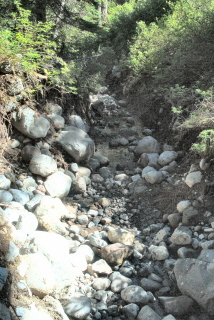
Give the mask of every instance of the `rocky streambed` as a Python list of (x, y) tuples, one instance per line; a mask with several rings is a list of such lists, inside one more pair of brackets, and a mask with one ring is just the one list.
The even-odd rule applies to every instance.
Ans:
[[(52, 102), (48, 102), (46, 115), (39, 115), (31, 109), (23, 108), (14, 111), (12, 124), (16, 129), (7, 151), (9, 155), (14, 154), (20, 162), (20, 170), (14, 170), (14, 166), (3, 167), (0, 178), (1, 269), (0, 267), (1, 288), (0, 318), (5, 320), (16, 319), (66, 320), (70, 319), (143, 320), (212, 320), (214, 313), (214, 215), (200, 191), (200, 187), (207, 178), (209, 167), (203, 162), (187, 167), (184, 163), (182, 150), (174, 150), (173, 146), (155, 140), (152, 128), (141, 127), (124, 100), (116, 100), (104, 86), (98, 94), (91, 97), (91, 115), (89, 127), (78, 115), (71, 115), (65, 119), (60, 106)], [(20, 94), (18, 89), (14, 95), (16, 97)]]

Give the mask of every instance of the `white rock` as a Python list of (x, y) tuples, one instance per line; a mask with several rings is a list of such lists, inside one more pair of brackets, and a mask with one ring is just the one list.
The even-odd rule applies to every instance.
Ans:
[(171, 242), (176, 245), (186, 245), (191, 244), (192, 240), (192, 232), (188, 227), (182, 226), (180, 226), (176, 228), (171, 236)]
[(35, 174), (39, 175), (43, 177), (46, 177), (53, 173), (57, 170), (57, 164), (55, 160), (47, 155), (41, 154), (42, 155), (34, 156), (31, 160), (29, 166), (30, 171)]
[(179, 213), (183, 213), (185, 210), (191, 206), (191, 202), (188, 200), (182, 200), (184, 201), (180, 201), (177, 205), (177, 209)]
[(36, 320), (40, 319), (45, 320), (54, 320), (53, 318), (44, 311), (38, 310), (33, 303), (26, 308), (22, 307), (16, 307), (16, 313), (18, 317), (20, 317), (21, 320)]
[(9, 262), (14, 261), (19, 254), (19, 249), (11, 240), (9, 243), (9, 249), (7, 254), (6, 255), (6, 260)]
[(12, 182), (3, 175), (0, 175), (0, 190), (6, 190), (10, 188), (11, 183)]
[(194, 186), (196, 184), (201, 182), (202, 176), (201, 172), (200, 171), (197, 171), (189, 173), (186, 177), (185, 182), (190, 188)]
[(111, 283), (111, 281), (107, 278), (95, 278), (93, 282), (92, 287), (96, 290), (104, 290), (108, 289)]
[(60, 235), (55, 233), (50, 233), (43, 231), (35, 231), (29, 245), (31, 252), (38, 253), (40, 253), (44, 255), (49, 259), (47, 260), (53, 261), (62, 259), (64, 257), (69, 255), (69, 244), (67, 239)]
[(154, 167), (148, 166), (147, 166), (142, 170), (142, 178), (144, 178), (146, 174), (153, 171), (156, 172), (157, 171)]
[(85, 256), (82, 256), (82, 252), (77, 252), (73, 253), (69, 255), (69, 259), (73, 267), (77, 268), (82, 271), (83, 271), (83, 272), (87, 270), (87, 261)]
[(44, 184), (48, 194), (52, 197), (65, 198), (63, 197), (67, 196), (70, 190), (72, 182), (72, 178), (60, 171), (57, 171), (52, 174), (48, 176)]
[(93, 262), (95, 254), (94, 253), (92, 249), (87, 245), (83, 245), (85, 244), (81, 245), (77, 248), (77, 249), (76, 253), (80, 255), (81, 256), (82, 256), (86, 259), (87, 263), (89, 263)]
[(68, 210), (59, 198), (53, 198), (49, 196), (44, 196), (39, 204), (36, 208), (34, 213), (37, 217), (39, 221), (39, 222), (46, 230), (57, 233), (64, 234), (68, 234), (68, 232), (64, 225), (60, 220), (60, 219), (65, 218), (70, 218), (70, 214)]
[(63, 117), (59, 115), (53, 114), (50, 116), (51, 120), (51, 121), (55, 129), (60, 129), (64, 128), (65, 124), (65, 121)]
[(5, 209), (2, 215), (3, 215), (4, 219), (5, 219), (11, 223), (16, 223), (16, 229), (20, 230), (27, 233), (28, 234), (30, 234), (36, 230), (38, 226), (38, 221), (34, 214), (25, 210), (20, 204), (20, 208), (16, 202), (11, 202), (9, 207)]
[(76, 280), (81, 277), (83, 277), (83, 274), (80, 268), (76, 267), (75, 268), (72, 264), (69, 256), (65, 256), (57, 260), (52, 261), (51, 264), (54, 275), (55, 283), (55, 292), (59, 293), (65, 288), (74, 284), (76, 284)]
[(42, 298), (46, 295), (51, 293), (55, 288), (55, 281), (53, 269), (51, 264), (45, 256), (39, 253), (33, 253), (35, 254), (24, 255), (20, 255), (20, 264), (16, 267), (21, 276), (25, 276), (25, 279), (27, 284), (31, 290), (33, 294), (41, 298)]

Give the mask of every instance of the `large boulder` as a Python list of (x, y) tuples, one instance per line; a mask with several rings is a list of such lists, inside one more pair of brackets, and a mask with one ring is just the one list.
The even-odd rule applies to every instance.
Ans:
[(174, 267), (174, 272), (177, 282), (178, 287), (183, 294), (188, 296), (192, 298), (203, 308), (212, 316), (214, 316), (214, 276), (213, 278), (214, 270), (214, 252), (213, 248), (208, 250), (202, 250), (200, 256), (196, 259), (189, 258), (177, 260)]
[(138, 156), (142, 155), (144, 153), (159, 153), (160, 148), (159, 144), (157, 140), (150, 136), (146, 136), (148, 137), (145, 137), (139, 141), (137, 146), (135, 150), (135, 154)]
[(50, 125), (49, 121), (45, 118), (37, 115), (35, 111), (28, 107), (23, 108), (18, 111), (19, 112), (14, 112), (12, 116), (12, 123), (15, 128), (22, 133), (28, 137), (33, 139), (42, 138), (46, 136), (48, 131), (50, 127)]
[(80, 129), (75, 127), (70, 127), (70, 131), (62, 131), (59, 136), (58, 135), (57, 141), (68, 154), (72, 156), (77, 163), (81, 162), (82, 161), (88, 161), (94, 154), (95, 147), (94, 142), (88, 135), (87, 133)]

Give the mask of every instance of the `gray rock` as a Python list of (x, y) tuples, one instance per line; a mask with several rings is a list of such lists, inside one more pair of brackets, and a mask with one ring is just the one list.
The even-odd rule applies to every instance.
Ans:
[(30, 177), (28, 177), (22, 181), (22, 191), (27, 191), (32, 192), (36, 189), (38, 185), (34, 179), (35, 178), (33, 178), (29, 176)]
[(106, 167), (103, 167), (99, 169), (99, 172), (100, 176), (104, 178), (105, 179), (114, 177), (113, 176), (113, 175), (110, 169)]
[(147, 305), (143, 307), (142, 307), (136, 319), (139, 320), (160, 320), (162, 319), (152, 308)]
[(111, 290), (115, 293), (121, 292), (122, 290), (126, 288), (132, 284), (132, 280), (130, 278), (126, 277), (119, 272), (114, 272), (110, 275), (109, 279), (112, 281), (111, 286)]
[(36, 112), (30, 108), (28, 107), (24, 107), (26, 108), (21, 109), (16, 113), (15, 111), (13, 114), (13, 118), (12, 123), (15, 128), (22, 133), (28, 137), (33, 139), (42, 138), (46, 136), (48, 131), (50, 127), (50, 124), (48, 120), (40, 116), (37, 117)]
[(123, 307), (121, 311), (124, 316), (125, 316), (127, 320), (131, 320), (136, 319), (138, 313), (140, 308), (139, 307), (137, 304), (131, 303)]
[(143, 153), (143, 155), (142, 153), (137, 163), (138, 164), (140, 168), (146, 168), (144, 167), (148, 166), (149, 160), (148, 154), (147, 153)]
[(177, 152), (173, 151), (165, 151), (161, 153), (158, 159), (158, 163), (162, 166), (164, 166), (170, 163), (176, 159), (178, 155)]
[(10, 188), (11, 182), (10, 180), (5, 177), (5, 175), (0, 175), (0, 190), (6, 190)]
[(65, 121), (63, 117), (59, 115), (53, 114), (50, 118), (53, 125), (55, 129), (63, 129), (65, 125)]
[(47, 110), (50, 114), (53, 114), (60, 115), (61, 117), (62, 113), (62, 109), (59, 105), (52, 102), (48, 102), (46, 106)]
[(22, 204), (23, 205), (25, 205), (30, 199), (28, 193), (15, 189), (11, 189), (9, 190), (10, 192), (13, 196), (14, 200)]
[(172, 315), (168, 315), (166, 316), (161, 320), (176, 320), (176, 318)]
[(4, 190), (0, 190), (0, 202), (7, 203), (11, 202), (13, 199), (13, 195), (8, 191)]
[(159, 282), (149, 279), (146, 278), (142, 278), (140, 282), (140, 284), (144, 290), (154, 292), (158, 290), (162, 287), (162, 284)]
[(80, 214), (82, 215), (78, 215), (77, 218), (79, 224), (83, 225), (87, 225), (89, 221), (89, 219), (87, 215), (85, 214)]
[(169, 255), (169, 253), (166, 247), (162, 245), (158, 246), (151, 245), (149, 248), (149, 251), (153, 260), (157, 260), (159, 261), (168, 259)]
[(160, 183), (165, 179), (165, 177), (162, 172), (163, 171), (159, 171), (153, 170), (154, 171), (150, 171), (145, 174), (144, 177), (147, 182), (151, 184)]
[(66, 314), (77, 319), (86, 319), (87, 317), (90, 313), (92, 308), (91, 305), (91, 301), (88, 297), (84, 296), (80, 296), (78, 297), (73, 297), (73, 298), (69, 300), (68, 304), (65, 306), (65, 310)]
[(148, 294), (147, 293), (144, 289), (139, 286), (135, 285), (131, 285), (121, 291), (121, 297), (125, 302), (130, 303), (143, 304), (147, 304), (149, 300)]
[(185, 315), (185, 316), (191, 312), (191, 307), (193, 306), (194, 302), (195, 301), (191, 298), (185, 295), (181, 295), (183, 296), (171, 297), (159, 297), (159, 299), (164, 308), (165, 312), (172, 315), (180, 317)]
[(153, 171), (156, 172), (158, 171), (153, 167), (151, 166), (147, 166), (143, 168), (145, 169), (142, 170), (142, 178), (145, 178), (146, 174), (148, 174), (148, 173)]
[(198, 210), (191, 206), (189, 207), (183, 211), (182, 224), (185, 225), (190, 225), (194, 224), (197, 220), (199, 212), (198, 211)]
[(148, 155), (148, 159), (149, 161), (147, 165), (153, 167), (157, 169), (159, 168), (158, 163), (159, 154), (157, 153), (151, 153), (149, 154)]
[(27, 145), (22, 149), (21, 154), (22, 160), (27, 163), (29, 163), (34, 156), (39, 156), (41, 153), (40, 149), (37, 147), (31, 145)]
[(171, 242), (176, 245), (186, 245), (191, 244), (192, 240), (192, 234), (191, 230), (187, 227), (183, 226), (178, 226), (174, 231), (171, 237)]
[(50, 175), (49, 175), (44, 183), (44, 185), (46, 189), (48, 194), (52, 197), (54, 197), (63, 198), (67, 196), (70, 190), (72, 184), (72, 180), (69, 176), (65, 174), (61, 171), (57, 171)]
[(6, 268), (0, 267), (0, 291), (1, 291), (6, 282), (8, 275), (8, 269)]
[[(174, 271), (178, 287), (182, 294), (187, 295), (193, 299), (212, 316), (214, 315), (214, 310), (213, 301), (214, 297), (213, 286), (214, 286), (213, 279), (214, 266), (213, 261), (213, 250), (203, 250), (201, 254), (198, 259), (192, 259), (190, 258), (177, 260), (175, 264)], [(207, 252), (212, 251), (211, 257)]]
[(190, 188), (194, 186), (196, 184), (201, 182), (202, 176), (201, 172), (200, 171), (197, 171), (189, 173), (186, 177), (185, 182)]
[(7, 320), (11, 320), (10, 310), (4, 305), (5, 304), (0, 303), (0, 319)]
[(69, 125), (72, 126), (76, 127), (84, 131), (85, 132), (87, 132), (88, 131), (86, 126), (80, 116), (76, 115), (71, 115), (69, 118)]
[(39, 194), (36, 194), (32, 199), (25, 204), (25, 208), (26, 207), (28, 211), (33, 212), (37, 206), (40, 202), (43, 196)]
[(95, 147), (93, 140), (82, 130), (72, 126), (72, 130), (67, 131), (63, 131), (61, 132), (56, 140), (68, 154), (72, 156), (77, 163), (81, 161), (87, 161), (94, 155), (94, 151)]
[(159, 153), (160, 148), (158, 143), (157, 140), (150, 136), (146, 136), (148, 137), (145, 137), (139, 141), (137, 146), (135, 150), (135, 154), (138, 156), (139, 156), (144, 153)]
[(57, 164), (55, 160), (52, 158), (46, 155), (42, 155), (42, 154), (38, 156), (34, 156), (31, 160), (29, 166), (30, 171), (35, 174), (39, 175), (43, 177), (46, 177), (50, 175), (55, 172), (56, 172), (57, 168)]
[(12, 76), (7, 77), (7, 91), (8, 95), (13, 96), (20, 94), (24, 89), (24, 88), (21, 78), (17, 76), (14, 75)]
[(100, 248), (104, 247), (108, 245), (109, 244), (98, 236), (94, 235), (96, 234), (91, 234), (91, 236), (90, 234), (88, 238), (90, 243), (90, 244), (98, 248)]

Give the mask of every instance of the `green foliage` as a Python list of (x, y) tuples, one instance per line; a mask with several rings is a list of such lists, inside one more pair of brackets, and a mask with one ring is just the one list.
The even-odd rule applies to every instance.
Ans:
[(201, 89), (196, 89), (196, 95), (202, 98), (195, 105), (194, 109), (180, 127), (180, 130), (199, 129), (203, 130), (204, 129), (208, 130), (210, 129), (214, 129), (214, 109), (213, 92), (213, 88), (208, 89), (210, 90), (205, 91), (199, 90)]
[[(122, 5), (118, 5), (110, 7), (108, 19), (109, 36), (113, 42), (114, 48), (117, 53), (121, 55), (121, 51), (127, 53), (129, 50), (129, 43), (132, 39), (139, 31), (137, 28), (138, 23), (145, 23), (145, 25), (149, 25), (150, 23), (155, 22), (170, 12), (171, 8), (170, 9), (169, 1), (165, 0), (155, 0), (157, 1), (149, 0), (143, 0), (139, 1), (135, 0), (130, 0)], [(171, 2), (175, 2), (175, 0)]]
[(214, 155), (214, 130), (210, 130), (212, 129), (208, 130), (204, 130), (199, 134), (198, 138), (198, 142), (194, 143), (191, 148), (191, 152), (192, 151), (200, 155), (205, 157), (209, 156)]
[(14, 1), (17, 7), (18, 13), (13, 13), (12, 15), (14, 24), (14, 28), (1, 29), (0, 34), (0, 54), (11, 59), (19, 60), (25, 72), (29, 73), (31, 74), (43, 66), (44, 72), (51, 76), (52, 70), (48, 65), (55, 56), (55, 43), (50, 40), (50, 34), (52, 33), (53, 23), (41, 23), (35, 24), (29, 20), (30, 15), (30, 11), (23, 9), (18, 1)]
[[(173, 4), (169, 2), (171, 9), (171, 14), (163, 17), (159, 22), (148, 25), (140, 21), (137, 26), (137, 33), (134, 37), (130, 46), (130, 52), (128, 60), (128, 67), (132, 69), (135, 74), (139, 74), (143, 72), (148, 72), (153, 73), (153, 78), (166, 83), (182, 83), (188, 86), (190, 78), (198, 80), (201, 68), (197, 61), (201, 60), (202, 51), (210, 52), (213, 47), (212, 32), (214, 25), (214, 1), (210, 0), (191, 0), (193, 1), (180, 0)], [(200, 44), (204, 43), (205, 48)]]

